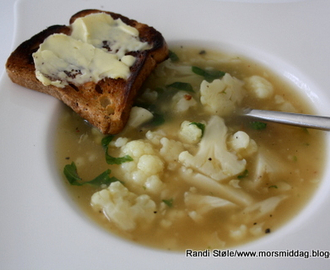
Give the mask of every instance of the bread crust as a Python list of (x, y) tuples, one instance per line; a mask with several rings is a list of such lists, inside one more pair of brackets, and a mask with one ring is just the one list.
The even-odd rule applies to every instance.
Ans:
[(131, 73), (127, 80), (119, 79), (106, 78), (96, 83), (92, 82), (88, 82), (82, 85), (75, 85), (71, 84), (67, 85), (63, 88), (59, 88), (53, 85), (45, 86), (35, 77), (35, 68), (32, 56), (33, 53), (38, 50), (40, 44), (49, 36), (56, 33), (70, 34), (71, 30), (70, 26), (62, 25), (53, 25), (35, 35), (18, 46), (12, 53), (8, 59), (6, 65), (6, 70), (11, 80), (15, 83), (28, 88), (51, 95), (62, 101), (82, 117), (100, 130), (104, 134), (116, 134), (120, 132), (127, 123), (132, 105), (139, 93), (143, 83), (158, 64), (168, 58), (168, 47), (161, 33), (149, 26), (116, 13), (94, 9), (83, 10), (73, 15), (70, 19), (70, 24), (79, 17), (83, 17), (90, 14), (103, 12), (109, 14), (115, 19), (119, 18), (127, 24), (139, 30), (139, 37), (142, 42), (147, 42), (152, 45), (152, 48), (144, 51), (139, 51), (131, 53), (136, 57), (136, 61), (130, 69)]

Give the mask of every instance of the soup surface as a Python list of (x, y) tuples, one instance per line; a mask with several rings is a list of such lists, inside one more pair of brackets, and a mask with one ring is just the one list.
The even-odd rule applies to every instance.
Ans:
[(312, 113), (311, 109), (293, 87), (263, 66), (242, 57), (196, 48), (174, 47), (169, 59), (157, 67), (144, 86), (144, 92), (136, 102), (125, 130), (116, 136), (105, 136), (68, 109), (64, 108), (57, 131), (56, 152), (59, 169), (65, 173), (64, 180), (72, 197), (88, 215), (104, 227), (114, 233), (141, 244), (164, 249), (174, 250), (216, 248), (227, 248), (239, 245), (274, 232), (284, 223), (295, 216), (307, 202), (317, 187), (320, 180), (324, 163), (325, 140), (321, 131), (312, 130), (271, 123), (256, 122), (237, 116), (237, 112), (247, 107), (252, 108), (303, 113)]

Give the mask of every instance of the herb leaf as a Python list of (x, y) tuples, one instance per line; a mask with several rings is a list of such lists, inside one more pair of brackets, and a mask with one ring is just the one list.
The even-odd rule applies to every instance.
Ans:
[(262, 130), (266, 128), (267, 127), (267, 123), (256, 121), (252, 121), (254, 122), (250, 122), (250, 127), (255, 130)]
[(103, 149), (107, 150), (108, 148), (109, 143), (113, 140), (114, 136), (113, 135), (109, 135), (107, 136), (102, 138), (101, 143), (101, 144), (103, 148)]
[(206, 81), (211, 82), (215, 79), (217, 79), (223, 77), (225, 74), (225, 72), (217, 70), (206, 70), (196, 66), (192, 66), (192, 71), (196, 74), (202, 76)]
[(205, 74), (205, 70), (196, 66), (192, 66), (192, 71), (196, 74), (204, 77)]
[(166, 86), (172, 88), (173, 88), (184, 91), (189, 92), (194, 92), (192, 85), (190, 83), (180, 82), (175, 82)]
[(165, 199), (161, 201), (164, 202), (168, 207), (172, 207), (173, 205), (173, 197), (172, 199), (165, 200)]
[(172, 62), (176, 62), (179, 61), (179, 57), (174, 52), (170, 50), (169, 53), (169, 57)]
[(203, 137), (205, 129), (205, 125), (201, 123), (195, 122), (191, 122), (190, 125), (196, 125), (202, 132), (202, 137)]
[(89, 181), (82, 181), (77, 172), (76, 164), (73, 161), (71, 164), (67, 164), (64, 168), (64, 174), (71, 185), (82, 186), (88, 184), (86, 185), (91, 185), (97, 187), (101, 186), (102, 185), (110, 185), (110, 183), (114, 182), (119, 181), (117, 178), (113, 177), (110, 178), (109, 175), (112, 171), (109, 169), (105, 171), (93, 179)]
[(119, 165), (123, 163), (133, 161), (133, 158), (131, 156), (127, 155), (120, 157), (114, 157), (110, 156), (106, 151), (106, 160), (107, 164), (114, 165)]
[(237, 176), (238, 179), (242, 179), (247, 177), (249, 173), (247, 169), (245, 170), (241, 173), (241, 174)]
[(133, 161), (133, 159), (131, 156), (127, 155), (126, 155), (122, 157), (114, 157), (108, 154), (108, 146), (114, 137), (113, 135), (108, 135), (102, 139), (101, 144), (103, 148), (105, 151), (105, 157), (107, 164), (114, 165), (119, 165), (125, 162)]
[(165, 121), (165, 119), (163, 115), (158, 113), (153, 113), (153, 118), (149, 124), (153, 126), (157, 126), (162, 125)]
[(77, 172), (77, 170), (76, 166), (74, 162), (72, 162), (69, 166), (69, 164), (64, 167), (64, 171), (63, 172), (70, 184), (75, 185), (75, 183), (82, 180), (79, 176)]

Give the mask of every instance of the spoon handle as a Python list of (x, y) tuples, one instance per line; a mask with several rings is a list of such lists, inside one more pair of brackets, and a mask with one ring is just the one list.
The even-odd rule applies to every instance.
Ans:
[(261, 110), (255, 109), (248, 109), (243, 112), (243, 115), (246, 116), (262, 120), (290, 125), (298, 126), (302, 127), (311, 128), (330, 131), (330, 117), (321, 116), (317, 116), (304, 114), (292, 113), (276, 111)]

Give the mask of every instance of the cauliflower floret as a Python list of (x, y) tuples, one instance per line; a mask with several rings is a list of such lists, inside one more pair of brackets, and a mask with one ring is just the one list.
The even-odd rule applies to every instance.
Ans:
[(283, 96), (277, 95), (275, 95), (275, 102), (278, 106), (278, 108), (280, 111), (291, 112), (293, 113), (297, 111), (296, 110), (294, 106), (289, 102), (284, 99)]
[(132, 231), (138, 226), (142, 226), (146, 227), (151, 224), (155, 217), (156, 205), (154, 201), (147, 195), (142, 195), (138, 196), (130, 191), (119, 182), (114, 182), (107, 188), (93, 194), (91, 200), (91, 205), (95, 211), (103, 211), (104, 215), (112, 222), (121, 229), (127, 231)]
[(250, 142), (250, 138), (248, 134), (242, 131), (238, 131), (232, 136), (230, 141), (231, 145), (232, 146), (234, 150), (238, 151), (241, 149), (246, 149), (248, 146)]
[(240, 189), (234, 188), (226, 184), (222, 184), (209, 177), (199, 173), (193, 172), (193, 169), (188, 169), (183, 166), (179, 172), (182, 180), (186, 182), (191, 186), (195, 187), (207, 194), (211, 194), (218, 197), (232, 202), (236, 204), (241, 205), (247, 206), (252, 204), (254, 200), (249, 194), (244, 191)]
[(164, 169), (164, 162), (149, 142), (144, 140), (135, 140), (129, 142), (121, 148), (121, 155), (130, 155), (133, 159), (133, 161), (120, 164), (120, 167), (123, 173), (123, 176), (128, 185), (133, 185), (137, 186), (144, 187), (146, 192), (149, 192), (155, 194), (160, 192), (163, 187), (163, 183), (160, 179)]
[(160, 223), (162, 227), (167, 228), (171, 227), (172, 225), (176, 223), (177, 224), (181, 222), (179, 221), (186, 217), (186, 213), (184, 210), (180, 210), (172, 209), (171, 210), (167, 210), (165, 216), (164, 214), (164, 219), (162, 219)]
[(111, 141), (109, 145), (115, 147), (119, 148), (120, 147), (124, 146), (128, 141), (128, 138), (124, 137), (118, 137), (118, 138), (112, 141)]
[(146, 190), (151, 192), (152, 193), (156, 193), (163, 189), (164, 184), (163, 183), (157, 175), (153, 175), (149, 177), (148, 177), (145, 182), (144, 186)]
[(230, 237), (234, 238), (236, 240), (242, 239), (246, 235), (248, 231), (247, 230), (247, 226), (243, 224), (241, 226), (236, 229), (232, 230), (230, 230)]
[(158, 156), (154, 155), (144, 155), (140, 157), (140, 158), (137, 165), (137, 168), (142, 171), (146, 174), (148, 175), (152, 175), (160, 173), (164, 168), (164, 164), (163, 162)]
[(151, 112), (144, 108), (135, 106), (136, 107), (132, 107), (130, 114), (130, 116), (127, 123), (126, 128), (134, 128), (138, 127), (143, 124), (149, 121), (153, 118), (153, 114)]
[(279, 178), (277, 177), (283, 173), (284, 173), (285, 163), (286, 161), (280, 158), (277, 155), (262, 147), (260, 147), (256, 157), (254, 172), (253, 176), (251, 178), (255, 180), (251, 183), (251, 184), (254, 189), (262, 184), (267, 178), (267, 181), (275, 181)]
[(243, 82), (234, 77), (227, 73), (226, 73), (222, 79), (217, 79), (211, 82), (204, 81), (201, 83), (200, 90), (201, 95), (200, 99), (201, 103), (205, 106), (205, 108), (209, 113), (216, 114), (220, 116), (228, 115), (234, 111), (236, 107), (242, 100), (244, 96)]
[(184, 193), (184, 198), (185, 206), (186, 204), (188, 210), (188, 214), (193, 220), (197, 222), (201, 222), (204, 218), (204, 215), (211, 211), (212, 210), (220, 208), (229, 209), (227, 208), (237, 207), (237, 205), (231, 202), (217, 197), (197, 194), (194, 190), (190, 190), (190, 191)]
[(172, 98), (173, 105), (174, 107), (174, 111), (176, 111), (178, 113), (183, 113), (188, 111), (190, 107), (192, 107), (196, 105), (197, 103), (196, 101), (191, 95), (184, 91), (179, 91), (179, 92), (175, 94)]
[(178, 65), (174, 63), (169, 59), (168, 59), (157, 66), (157, 69), (155, 69), (154, 74), (158, 77), (162, 78), (163, 77), (167, 78), (169, 73), (174, 75), (175, 74), (185, 75), (186, 76), (193, 75), (193, 73), (191, 69), (191, 65), (185, 65), (181, 63)]
[(152, 145), (149, 143), (142, 140), (134, 140), (129, 142), (121, 148), (122, 152), (126, 155), (130, 155), (134, 160), (139, 158), (143, 155), (148, 154), (155, 154), (155, 152)]
[(264, 223), (265, 222), (261, 222), (260, 224), (260, 222), (256, 224), (254, 223), (255, 225), (249, 229), (249, 233), (250, 233), (255, 236), (261, 236), (264, 232), (265, 230), (263, 229)]
[(160, 142), (161, 138), (165, 137), (166, 136), (166, 132), (165, 134), (164, 130), (158, 130), (154, 131), (148, 130), (146, 134), (146, 138), (153, 144), (158, 146), (159, 144), (160, 146)]
[(179, 134), (180, 139), (184, 141), (183, 142), (187, 143), (194, 144), (198, 143), (201, 139), (202, 135), (202, 130), (197, 126), (193, 124), (189, 121), (183, 121), (180, 127)]
[(233, 187), (236, 188), (240, 189), (241, 188), (240, 184), (240, 180), (236, 179), (231, 179), (233, 180), (230, 180), (228, 184)]
[(246, 82), (246, 88), (257, 97), (257, 98), (262, 99), (270, 98), (273, 94), (274, 91), (273, 86), (268, 80), (260, 76), (256, 75), (246, 78), (245, 80)]
[(247, 214), (255, 213), (255, 215), (250, 215), (255, 219), (257, 219), (265, 216), (271, 214), (280, 203), (288, 197), (289, 196), (283, 195), (277, 195), (279, 196), (274, 196), (258, 202), (245, 208), (243, 211)]
[(218, 181), (234, 176), (244, 171), (246, 164), (246, 160), (243, 159), (239, 160), (235, 153), (228, 151), (227, 146), (227, 128), (223, 119), (218, 116), (212, 116), (206, 126), (204, 135), (200, 143), (198, 151), (194, 156), (186, 150), (179, 155), (179, 161), (185, 166), (196, 170)]
[(238, 131), (231, 136), (230, 137), (228, 141), (229, 146), (237, 153), (245, 157), (251, 155), (256, 152), (257, 152), (258, 148), (258, 147), (255, 141), (249, 137), (249, 135), (243, 131)]
[(140, 99), (149, 103), (155, 102), (158, 97), (158, 92), (156, 91), (154, 91), (149, 88), (147, 88), (143, 93), (140, 98)]
[(178, 159), (179, 155), (184, 149), (183, 145), (180, 141), (171, 140), (165, 137), (163, 137), (160, 141), (160, 142), (162, 146), (160, 150), (161, 155), (164, 159), (169, 164), (168, 169), (172, 170), (176, 168), (178, 165)]

